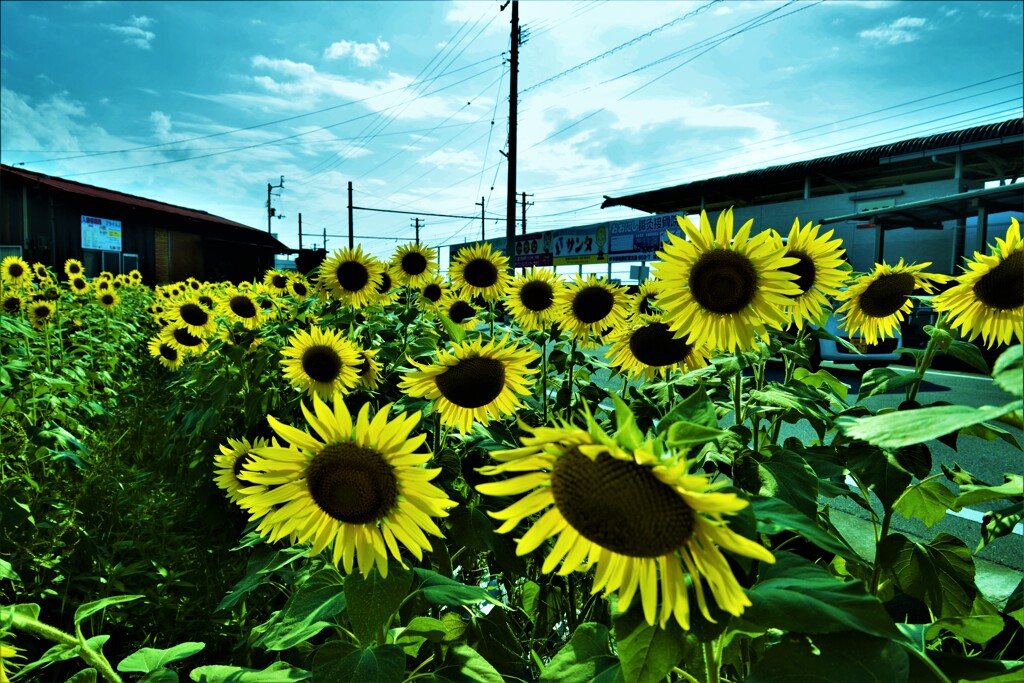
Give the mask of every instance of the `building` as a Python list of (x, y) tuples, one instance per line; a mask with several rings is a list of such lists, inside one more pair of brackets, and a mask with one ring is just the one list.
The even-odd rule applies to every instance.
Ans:
[(87, 275), (94, 276), (103, 270), (117, 274), (137, 268), (150, 285), (193, 278), (212, 281), (243, 281), (261, 277), (266, 269), (275, 267), (275, 255), (292, 251), (270, 234), (209, 213), (0, 164), (0, 256), (20, 255), (30, 262), (42, 261), (60, 272), (67, 258), (81, 259)]
[(711, 178), (619, 197), (606, 197), (601, 207), (626, 206), (653, 214), (694, 214), (706, 209), (712, 215), (732, 206), (737, 225), (754, 218), (755, 229), (774, 228), (786, 234), (795, 216), (834, 228), (836, 236), (842, 238), (851, 264), (863, 272), (882, 260), (892, 263), (902, 257), (915, 262), (931, 261), (933, 272), (956, 273), (964, 255), (983, 250), (991, 235), (1004, 234), (1011, 212), (1024, 213), (1024, 183), (1007, 184), (1024, 177), (1024, 120), (1020, 118), (814, 159)]

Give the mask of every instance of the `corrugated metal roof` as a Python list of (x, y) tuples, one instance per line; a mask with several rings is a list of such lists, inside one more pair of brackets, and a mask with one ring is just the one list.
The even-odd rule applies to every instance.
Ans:
[(601, 208), (625, 206), (647, 210), (649, 205), (662, 204), (675, 198), (682, 202), (692, 196), (698, 197), (716, 192), (732, 192), (740, 187), (749, 188), (763, 183), (800, 179), (810, 173), (825, 173), (843, 170), (878, 168), (880, 164), (911, 155), (923, 156), (928, 152), (952, 152), (961, 147), (978, 147), (1024, 141), (1024, 119), (1018, 118), (996, 123), (916, 138), (839, 154), (706, 179), (615, 198), (606, 196)]
[(175, 215), (194, 220), (247, 231), (245, 236), (269, 247), (280, 247), (282, 252), (289, 251), (286, 246), (267, 232), (199, 210), (192, 209), (86, 184), (6, 165), (0, 165), (0, 171), (4, 175), (13, 175), (67, 193), (155, 211)]

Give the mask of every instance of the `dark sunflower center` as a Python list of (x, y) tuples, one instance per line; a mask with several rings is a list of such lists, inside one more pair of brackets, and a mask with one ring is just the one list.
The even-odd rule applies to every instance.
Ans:
[(97, 286), (101, 291), (106, 290), (110, 288), (110, 283), (104, 280), (97, 283)]
[(233, 475), (238, 482), (243, 485), (249, 485), (249, 483), (240, 479), (240, 475), (246, 464), (252, 461), (252, 455), (249, 451), (237, 456), (232, 466)]
[(618, 554), (634, 557), (659, 557), (683, 546), (692, 536), (695, 520), (693, 511), (673, 489), (656, 478), (649, 468), (614, 458), (603, 452), (593, 461), (574, 447), (557, 459), (552, 474), (552, 492), (558, 509), (569, 524), (588, 540)]
[(360, 362), (356, 369), (357, 374), (361, 378), (365, 378), (369, 372), (371, 368), (370, 359), (366, 355), (361, 353), (360, 356)]
[(22, 303), (20, 298), (15, 296), (10, 296), (5, 298), (3, 304), (4, 310), (10, 313), (17, 312), (21, 307)]
[(895, 273), (883, 275), (869, 285), (858, 298), (859, 306), (866, 316), (877, 318), (882, 318), (892, 315), (900, 309), (914, 290), (915, 282), (913, 275), (908, 273)]
[(639, 305), (639, 312), (644, 315), (656, 315), (660, 310), (654, 304), (655, 297), (652, 293), (644, 296)]
[(76, 289), (83, 289), (87, 286), (83, 278), (75, 278), (72, 282), (72, 286)]
[(197, 326), (201, 326), (206, 325), (209, 320), (209, 315), (200, 305), (193, 303), (186, 303), (179, 308), (180, 315), (183, 321), (190, 325)]
[(337, 379), (343, 366), (341, 357), (334, 348), (324, 345), (314, 345), (307, 348), (303, 353), (301, 360), (303, 371), (314, 381), (325, 383), (330, 383)]
[(589, 286), (581, 289), (574, 297), (572, 301), (572, 310), (576, 319), (584, 323), (590, 324), (599, 322), (611, 313), (615, 304), (614, 294), (602, 286)]
[(428, 263), (427, 259), (421, 253), (415, 252), (411, 252), (404, 255), (401, 259), (401, 269), (407, 274), (413, 276), (422, 274), (427, 269)]
[(176, 341), (183, 346), (190, 347), (197, 346), (202, 343), (202, 339), (190, 333), (187, 329), (181, 328), (177, 328), (173, 331), (173, 335)]
[(1006, 258), (1002, 262), (979, 279), (973, 287), (974, 294), (986, 305), (999, 310), (1010, 310), (1024, 306), (1024, 251), (1015, 251)]
[(676, 339), (665, 323), (652, 323), (635, 331), (631, 337), (629, 343), (630, 351), (635, 358), (645, 365), (659, 367), (675, 364), (684, 361), (693, 349), (692, 345), (688, 344), (682, 338)]
[(336, 270), (336, 277), (339, 284), (344, 290), (351, 292), (359, 292), (364, 288), (369, 280), (369, 272), (365, 266), (358, 262), (354, 261), (346, 261), (338, 266)]
[(278, 289), (284, 289), (287, 287), (288, 281), (286, 277), (282, 275), (275, 275), (271, 277), (271, 282), (274, 287)]
[(9, 275), (13, 278), (18, 278), (22, 277), (25, 273), (25, 269), (19, 263), (15, 262), (9, 265), (8, 270)]
[(522, 305), (530, 311), (539, 312), (545, 311), (552, 306), (554, 299), (554, 291), (551, 285), (544, 281), (536, 280), (527, 283), (522, 286), (519, 292), (519, 297)]
[(159, 352), (162, 357), (167, 360), (173, 362), (177, 361), (179, 355), (176, 349), (164, 343), (161, 343), (159, 348)]
[(76, 263), (69, 265), (68, 272), (72, 274), (77, 274), (81, 272), (81, 267)]
[(752, 263), (746, 256), (727, 249), (715, 249), (701, 254), (691, 271), (688, 283), (692, 295), (701, 307), (713, 313), (722, 315), (738, 313), (748, 306), (755, 296), (757, 289), (757, 274)]
[(432, 302), (436, 302), (442, 297), (442, 288), (437, 283), (432, 283), (425, 286), (422, 291), (423, 296)]
[(213, 300), (210, 296), (206, 295), (201, 295), (197, 298), (200, 304), (208, 309), (212, 309), (215, 304)]
[(101, 303), (105, 305), (112, 305), (114, 302), (114, 296), (108, 293), (101, 296)]
[(229, 308), (234, 314), (244, 319), (253, 318), (257, 315), (257, 310), (255, 304), (248, 296), (233, 296), (229, 303)]
[(498, 271), (496, 267), (490, 260), (481, 258), (476, 258), (467, 263), (464, 269), (464, 278), (469, 285), (481, 288), (486, 288), (495, 285), (498, 279)]
[(311, 498), (326, 514), (341, 522), (351, 524), (367, 524), (380, 520), (396, 505), (398, 497), (398, 483), (393, 469), (378, 452), (352, 443), (330, 444), (314, 456), (306, 471), (306, 481)]
[(465, 408), (478, 408), (489, 404), (500, 395), (505, 386), (505, 365), (497, 359), (477, 356), (460, 360), (457, 365), (448, 367), (446, 371), (435, 378), (436, 385), (443, 396), (455, 405)]
[(475, 310), (471, 305), (466, 302), (461, 300), (457, 300), (449, 307), (448, 316), (454, 323), (461, 324), (475, 315)]
[(800, 289), (802, 294), (810, 290), (815, 283), (816, 279), (816, 269), (813, 260), (807, 255), (801, 252), (793, 251), (789, 251), (786, 256), (798, 258), (798, 263), (793, 265), (781, 268), (780, 270), (794, 274), (797, 276), (795, 283)]
[(38, 306), (33, 311), (33, 315), (38, 319), (44, 319), (48, 317), (51, 313), (51, 309), (47, 306)]
[(392, 281), (390, 276), (386, 273), (382, 273), (382, 278), (377, 290), (379, 294), (385, 294), (389, 292), (392, 288)]
[(292, 291), (298, 296), (306, 296), (308, 293), (308, 288), (301, 282), (296, 281), (292, 283)]

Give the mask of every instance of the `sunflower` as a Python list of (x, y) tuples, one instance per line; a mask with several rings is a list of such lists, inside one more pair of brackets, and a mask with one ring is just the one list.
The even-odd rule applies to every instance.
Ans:
[(184, 364), (185, 354), (177, 348), (166, 342), (161, 334), (157, 334), (148, 341), (148, 348), (151, 356), (157, 359), (162, 365), (170, 370), (176, 370)]
[(311, 289), (308, 281), (302, 274), (293, 274), (288, 280), (287, 287), (288, 293), (300, 301), (305, 299), (311, 295)]
[(52, 279), (52, 275), (46, 265), (41, 262), (32, 263), (32, 270), (37, 280), (43, 281)]
[(68, 281), (68, 285), (72, 292), (79, 295), (83, 295), (89, 292), (90, 286), (89, 281), (82, 275), (72, 275)]
[(243, 289), (229, 288), (220, 298), (218, 305), (219, 312), (231, 321), (240, 323), (250, 330), (257, 329), (262, 325), (263, 319), (260, 306), (256, 301), (251, 292)]
[(384, 307), (390, 306), (398, 299), (398, 290), (394, 289), (395, 281), (389, 268), (385, 268), (381, 273), (381, 282), (377, 285), (373, 303)]
[(44, 328), (46, 324), (52, 321), (56, 313), (56, 308), (54, 304), (47, 300), (44, 300), (31, 303), (28, 307), (29, 318), (33, 327), (38, 330)]
[(357, 373), (359, 378), (359, 387), (368, 390), (374, 390), (379, 386), (383, 365), (373, 358), (380, 350), (371, 350), (357, 349), (360, 358), (360, 362), (357, 369)]
[(629, 316), (631, 320), (645, 321), (656, 318), (660, 319), (662, 314), (655, 301), (663, 290), (660, 280), (648, 280), (642, 283), (637, 292), (632, 298), (629, 307)]
[(262, 283), (271, 288), (275, 293), (283, 295), (288, 293), (288, 277), (286, 273), (282, 271), (274, 269), (268, 269), (265, 273)]
[(477, 308), (464, 298), (453, 292), (448, 291), (440, 301), (437, 306), (438, 311), (447, 317), (456, 325), (466, 330), (472, 330), (478, 325), (480, 321), (476, 316), (478, 312)]
[(117, 293), (113, 290), (109, 290), (107, 291), (101, 291), (97, 292), (96, 298), (101, 308), (107, 311), (111, 311), (119, 306), (121, 300)]
[(1011, 344), (1014, 336), (1020, 344), (1024, 339), (1024, 243), (1021, 239), (1019, 220), (1011, 217), (1011, 225), (1007, 232), (1005, 240), (996, 238), (997, 246), (993, 248), (991, 256), (976, 252), (973, 260), (968, 260), (956, 285), (936, 296), (931, 302), (937, 312), (948, 312), (951, 327), (958, 329), (972, 341), (981, 335), (987, 347)]
[(709, 350), (704, 346), (695, 347), (683, 338), (674, 336), (668, 325), (656, 317), (648, 317), (639, 323), (613, 333), (611, 339), (612, 345), (605, 357), (611, 359), (609, 364), (631, 377), (638, 377), (642, 375), (651, 381), (657, 376), (666, 377), (669, 371), (676, 367), (683, 372), (704, 367), (708, 364)]
[(18, 290), (6, 290), (0, 298), (0, 308), (2, 308), (3, 312), (11, 315), (19, 313), (25, 307), (25, 301)]
[[(821, 322), (823, 311), (832, 310), (828, 297), (838, 295), (847, 274), (843, 267), (845, 250), (840, 239), (831, 240), (834, 230), (819, 235), (820, 225), (813, 225), (809, 222), (802, 227), (796, 217), (784, 245), (786, 256), (798, 259), (796, 264), (783, 267), (783, 271), (791, 273), (797, 277), (795, 284), (800, 288), (800, 294), (792, 297), (786, 309), (787, 315), (799, 331), (805, 321), (816, 324)], [(772, 230), (772, 235), (777, 247), (782, 244), (782, 238)]]
[(381, 283), (384, 266), (370, 255), (363, 253), (361, 245), (357, 245), (354, 249), (345, 249), (337, 250), (320, 266), (319, 279), (335, 298), (342, 300), (354, 308), (361, 308), (373, 302)]
[(95, 289), (97, 293), (102, 292), (108, 291), (113, 289), (113, 281), (101, 278), (97, 278), (93, 284)]
[(343, 338), (336, 331), (313, 326), (308, 332), (300, 329), (295, 332), (281, 351), (283, 358), (281, 362), (286, 379), (295, 387), (327, 399), (334, 397), (336, 393), (347, 394), (357, 385), (359, 377), (358, 372), (361, 360), (358, 350), (353, 343)]
[(391, 259), (391, 269), (399, 283), (411, 287), (418, 288), (430, 282), (434, 278), (438, 268), (437, 261), (438, 257), (435, 249), (416, 243), (409, 243), (398, 247)]
[(662, 281), (662, 294), (655, 300), (674, 333), (687, 332), (688, 341), (731, 352), (753, 349), (758, 339), (767, 335), (767, 327), (779, 328), (785, 325), (790, 298), (801, 294), (794, 275), (783, 269), (796, 264), (797, 259), (785, 256), (785, 250), (771, 239), (767, 231), (750, 238), (753, 221), (747, 221), (733, 236), (733, 215), (730, 209), (719, 214), (713, 233), (706, 213), (702, 211), (699, 230), (688, 218), (676, 217), (688, 240), (669, 232), (669, 241), (658, 255), (662, 262), (654, 264), (655, 275)]
[(125, 287), (130, 286), (131, 282), (127, 276), (123, 274), (118, 274), (115, 278), (112, 284), (115, 289), (120, 289)]
[(66, 259), (64, 266), (64, 271), (69, 279), (80, 275), (84, 275), (84, 267), (80, 260), (74, 259)]
[(471, 298), (481, 296), (487, 301), (495, 301), (504, 296), (512, 279), (508, 272), (509, 259), (499, 251), (493, 251), (489, 243), (484, 242), (461, 250), (452, 261), (449, 270), (449, 275), (455, 288), (466, 297)]
[(208, 346), (208, 342), (202, 337), (192, 334), (184, 323), (172, 320), (161, 329), (160, 336), (163, 342), (183, 353), (201, 353), (205, 352)]
[(505, 306), (519, 327), (526, 331), (546, 329), (554, 319), (557, 310), (556, 296), (563, 286), (552, 269), (532, 267), (529, 271), (515, 277), (510, 287), (508, 296), (505, 300)]
[(442, 425), (457, 426), (462, 434), (470, 432), (474, 419), (486, 426), (490, 419), (513, 414), (522, 404), (518, 397), (530, 393), (528, 376), (538, 371), (527, 366), (539, 360), (539, 354), (532, 349), (508, 343), (508, 335), (499, 340), (491, 340), (485, 346), (481, 339), (455, 345), (451, 353), (438, 348), (436, 364), (424, 365), (408, 360), (417, 370), (404, 374), (398, 389), (411, 396), (435, 400), (435, 407), (440, 414)]
[[(750, 603), (720, 549), (770, 563), (775, 561), (769, 550), (729, 529), (723, 517), (746, 508), (750, 503), (733, 493), (721, 493), (701, 474), (689, 474), (685, 453), (673, 452), (661, 437), (643, 436), (629, 418), (611, 438), (586, 413), (586, 431), (563, 422), (559, 427), (522, 428), (533, 434), (522, 438), (523, 448), (490, 453), (499, 464), (477, 470), (487, 476), (514, 474), (509, 479), (476, 485), (481, 494), (499, 496), (527, 494), (506, 509), (488, 514), (504, 522), (496, 531), (506, 534), (532, 514), (544, 512), (517, 543), (517, 555), (530, 554), (550, 538), (556, 539), (541, 568), (548, 574), (560, 566), (559, 575), (595, 566), (593, 593), (618, 593), (620, 609), (625, 610), (638, 590), (646, 621), (664, 627), (673, 616), (683, 629), (689, 629), (690, 617), (686, 572), (694, 586), (699, 611), (711, 622), (702, 584), (705, 580), (720, 609), (738, 617)], [(629, 411), (616, 399), (619, 415)]]
[(228, 438), (228, 444), (219, 446), (220, 453), (214, 455), (214, 481), (218, 487), (225, 490), (227, 496), (231, 502), (238, 503), (245, 495), (240, 489), (252, 487), (251, 483), (238, 478), (246, 464), (252, 460), (254, 449), (261, 448), (271, 445), (266, 439), (257, 437), (252, 443), (247, 438), (235, 439)]
[(930, 262), (905, 265), (903, 258), (894, 266), (877, 263), (873, 271), (857, 278), (847, 289), (836, 296), (837, 301), (844, 302), (835, 312), (843, 316), (839, 324), (852, 335), (859, 334), (866, 343), (874, 345), (888, 336), (894, 337), (905, 317), (913, 308), (912, 294), (918, 289), (931, 294), (935, 286), (949, 280), (950, 276), (920, 272), (932, 264)]
[[(101, 280), (111, 281), (114, 279), (114, 275), (109, 271), (101, 271), (96, 279)], [(195, 278), (190, 278), (188, 279), (192, 280)]]
[(628, 297), (626, 288), (608, 282), (606, 278), (591, 274), (586, 276), (576, 275), (568, 286), (558, 293), (556, 298), (557, 308), (554, 316), (562, 329), (568, 331), (571, 336), (585, 347), (592, 346), (603, 343), (605, 334), (624, 325), (628, 302)]
[(211, 336), (216, 332), (217, 324), (212, 312), (199, 301), (199, 296), (193, 294), (169, 304), (166, 308), (167, 319), (182, 324), (191, 334), (205, 339)]
[(18, 256), (11, 256), (4, 258), (0, 263), (0, 281), (8, 285), (16, 286), (31, 283), (33, 279), (33, 272), (28, 263)]
[(448, 285), (446, 281), (439, 276), (435, 276), (419, 289), (419, 294), (431, 304), (437, 304), (448, 291)]
[(141, 272), (136, 269), (132, 269), (128, 274), (129, 279), (131, 280), (133, 284), (141, 284), (142, 280), (142, 276)]
[[(239, 477), (258, 486), (240, 501), (246, 508), (268, 510), (258, 530), (272, 541), (294, 534), (299, 542), (311, 541), (310, 555), (316, 555), (333, 543), (332, 558), (335, 565), (341, 564), (346, 573), (351, 573), (356, 565), (365, 578), (375, 565), (382, 576), (387, 576), (389, 553), (404, 567), (399, 544), (404, 546), (420, 561), (424, 552), (433, 550), (425, 534), (441, 537), (441, 531), (431, 517), (444, 517), (455, 503), (440, 489), (429, 483), (442, 471), (423, 467), (433, 458), (432, 453), (419, 451), (427, 435), (409, 436), (420, 420), (419, 414), (402, 414), (389, 421), (390, 403), (372, 416), (369, 403), (364, 404), (354, 422), (339, 392), (333, 398), (333, 411), (314, 394), (312, 412), (302, 403), (303, 413), (315, 436), (267, 416), (272, 429), (292, 447), (269, 446), (255, 449), (250, 461), (245, 464)], [(269, 507), (284, 503), (274, 511)]]

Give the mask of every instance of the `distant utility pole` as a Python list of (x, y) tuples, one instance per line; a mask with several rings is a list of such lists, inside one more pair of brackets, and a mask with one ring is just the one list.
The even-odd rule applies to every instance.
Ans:
[[(348, 227), (349, 249), (354, 249), (353, 221), (353, 191), (352, 182), (348, 181)], [(325, 249), (326, 247), (326, 241), (325, 243)]]
[(509, 116), (508, 173), (506, 243), (506, 252), (510, 255), (509, 262), (509, 273), (514, 272), (513, 263), (515, 232), (517, 136), (518, 65), (519, 57), (520, 34), (518, 0), (511, 0), (512, 7), (511, 26), (511, 41)]
[(421, 224), (421, 219), (417, 217), (414, 219), (415, 237), (415, 242), (417, 245), (420, 244), (420, 230), (421, 226), (425, 228), (425, 221)]
[(482, 196), (480, 202), (474, 204), (481, 207), (481, 240), (485, 240), (485, 209), (484, 211), (485, 204), (485, 200)]
[(299, 250), (302, 250), (302, 216), (301, 211), (298, 215), (298, 232), (299, 246)]
[(528, 194), (524, 192), (521, 192), (521, 205), (522, 209), (521, 216), (521, 234), (526, 236), (526, 209), (528, 205), (531, 206), (535, 203), (531, 202), (527, 203), (526, 198), (534, 196), (533, 194)]
[[(268, 183), (267, 190), (268, 191), (267, 208), (268, 233), (271, 233), (271, 220), (276, 214), (276, 210), (272, 207), (271, 202), (272, 196), (281, 196), (279, 195), (272, 195), (272, 189), (283, 189), (284, 177), (282, 174), (279, 184), (273, 185)], [(278, 217), (283, 219), (283, 216)]]

